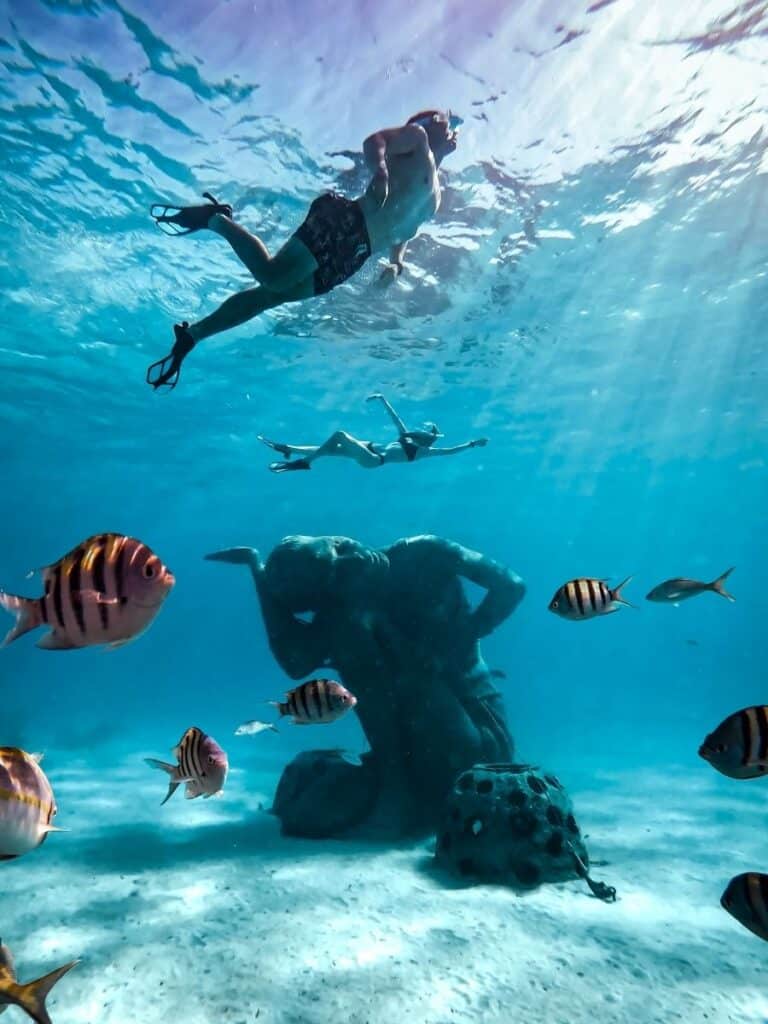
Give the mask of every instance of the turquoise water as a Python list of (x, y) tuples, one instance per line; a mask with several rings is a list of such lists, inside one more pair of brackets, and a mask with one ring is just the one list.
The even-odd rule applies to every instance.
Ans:
[[(507, 673), (499, 682), (519, 756), (557, 771), (567, 785), (586, 787), (613, 808), (610, 774), (655, 772), (678, 800), (700, 785), (722, 800), (745, 799), (743, 785), (714, 775), (695, 755), (701, 740), (727, 713), (765, 699), (766, 317), (766, 5), (706, 2), (678, 12), (661, 3), (423, 5), (215, 3), (3, 2), (0, 6), (2, 332), (0, 343), (0, 408), (4, 429), (0, 586), (13, 593), (39, 593), (25, 575), (95, 532), (121, 531), (147, 542), (176, 574), (177, 586), (149, 632), (121, 651), (40, 652), (27, 636), (1, 652), (2, 744), (45, 751), (53, 785), (77, 767), (88, 781), (87, 830), (99, 829), (99, 809), (120, 805), (121, 824), (106, 835), (88, 879), (121, 867), (121, 830), (136, 814), (172, 865), (174, 816), (158, 816), (164, 781), (149, 772), (140, 792), (118, 782), (145, 755), (162, 756), (194, 722), (226, 746), (236, 776), (232, 801), (207, 805), (197, 838), (204, 848), (221, 812), (253, 857), (263, 825), (248, 825), (292, 756), (327, 740), (298, 730), (235, 740), (239, 722), (270, 715), (264, 704), (288, 684), (271, 654), (246, 570), (203, 562), (206, 552), (243, 543), (268, 553), (285, 534), (343, 534), (377, 547), (420, 533), (438, 533), (496, 559), (523, 576), (528, 594), (514, 615), (482, 644), (487, 664)], [(192, 204), (205, 189), (235, 206), (235, 216), (275, 249), (298, 225), (311, 198), (331, 186), (353, 197), (366, 186), (358, 152), (367, 133), (435, 104), (449, 105), (464, 118), (458, 150), (443, 165), (444, 205), (409, 248), (407, 275), (386, 294), (376, 288), (374, 263), (330, 295), (277, 310), (195, 349), (173, 394), (153, 394), (144, 381), (145, 366), (168, 351), (173, 322), (203, 316), (250, 279), (220, 238), (167, 239), (153, 228), (147, 210), (157, 200)], [(272, 475), (258, 433), (298, 444), (320, 443), (336, 428), (383, 442), (392, 436), (388, 420), (364, 398), (380, 390), (410, 425), (435, 419), (451, 444), (486, 435), (489, 446), (451, 458), (366, 472), (343, 460), (319, 461), (311, 473)], [(546, 605), (561, 582), (581, 574), (619, 580), (634, 573), (625, 595), (640, 607), (580, 626), (549, 615)], [(712, 802), (694, 821), (711, 860), (697, 877), (713, 907), (763, 818), (736, 814), (721, 858), (705, 837), (724, 827)], [(732, 564), (733, 606), (708, 594), (676, 609), (643, 601), (650, 586), (675, 575), (711, 580)], [(17, 899), (47, 856), (65, 873), (77, 862), (77, 835), (52, 838), (42, 850), (10, 866)], [(753, 965), (764, 950), (716, 908), (714, 921)], [(327, 746), (366, 749), (358, 721), (351, 715), (328, 731)], [(43, 971), (64, 946), (39, 944), (16, 928), (13, 939)], [(56, 1021), (95, 1020), (96, 1009), (66, 1006), (64, 986), (75, 992), (75, 975), (61, 984)], [(67, 784), (57, 820), (77, 831), (79, 787)], [(321, 1021), (331, 1016), (279, 1009), (282, 993), (266, 1020)], [(47, 891), (46, 934), (72, 924)], [(237, 869), (238, 846), (220, 834), (215, 851)], [(299, 856), (271, 831), (264, 840), (275, 858)], [(173, 1019), (136, 998), (133, 1020)], [(404, 1002), (412, 1020), (448, 1020), (448, 1010), (420, 1011)], [(545, 993), (528, 1011), (549, 1013)], [(633, 813), (652, 818), (652, 799)]]

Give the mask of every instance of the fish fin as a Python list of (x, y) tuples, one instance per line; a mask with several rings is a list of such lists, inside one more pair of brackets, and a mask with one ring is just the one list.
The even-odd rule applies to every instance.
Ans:
[(80, 589), (82, 590), (73, 591), (70, 596), (72, 601), (82, 604), (111, 605), (116, 605), (120, 603), (120, 597), (109, 598), (105, 593), (92, 589)]
[(204, 556), (204, 560), (219, 561), (226, 562), (232, 564), (246, 564), (258, 570), (261, 566), (260, 558), (258, 552), (255, 548), (240, 546), (209, 553)]
[(160, 770), (164, 771), (170, 775), (175, 775), (178, 766), (153, 758), (144, 758), (145, 762), (151, 767)]
[(72, 831), (70, 829), (62, 827), (50, 825), (40, 825), (40, 831), (45, 834), (53, 832), (62, 832), (64, 833)]
[(618, 586), (610, 590), (610, 594), (613, 601), (614, 601), (632, 608), (636, 608), (636, 606), (632, 604), (622, 597), (620, 593), (621, 589), (629, 583), (633, 578), (633, 576), (629, 576), (622, 581)]
[(710, 585), (710, 589), (721, 596), (732, 602), (735, 602), (735, 597), (727, 591), (725, 590), (724, 583), (725, 581), (734, 570), (735, 567), (731, 567), (714, 581)]
[(72, 642), (66, 635), (55, 630), (51, 630), (42, 637), (36, 644), (39, 649), (48, 650), (61, 650), (74, 649), (78, 646)]
[(108, 652), (116, 650), (133, 642), (136, 638), (136, 636), (120, 639), (112, 642), (104, 646), (102, 649)]
[(28, 755), (39, 765), (43, 760), (45, 755), (44, 752), (33, 752)]
[(20, 636), (42, 624), (42, 617), (38, 600), (12, 595), (0, 590), (0, 606), (16, 617), (16, 622), (6, 635), (1, 646), (7, 646)]
[(160, 806), (165, 805), (179, 787), (180, 783), (170, 781), (168, 791), (165, 797)]
[[(266, 702), (269, 706), (275, 707), (278, 711), (281, 717), (286, 716), (289, 712), (287, 703), (282, 702), (275, 700), (270, 700)], [(286, 696), (290, 696), (290, 691), (286, 691)]]
[(193, 779), (187, 782), (185, 790), (185, 799), (189, 800), (194, 799), (202, 795), (202, 791), (197, 781)]
[(12, 983), (4, 991), (3, 995), (13, 1003), (21, 1008), (38, 1024), (52, 1024), (46, 1006), (46, 999), (52, 988), (61, 978), (78, 964), (80, 960), (75, 960), (32, 982), (25, 984)]

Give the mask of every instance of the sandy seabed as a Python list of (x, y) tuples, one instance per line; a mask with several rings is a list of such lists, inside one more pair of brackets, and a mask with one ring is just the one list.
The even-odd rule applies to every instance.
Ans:
[[(730, 876), (747, 869), (768, 869), (765, 817), (768, 783), (736, 784), (707, 772), (693, 780), (684, 769), (562, 780), (569, 786), (593, 859), (606, 861), (593, 874), (618, 888), (619, 901), (611, 905), (595, 900), (580, 882), (544, 887), (524, 895), (496, 886), (451, 887), (431, 869), (430, 843), (392, 847), (282, 839), (275, 819), (266, 813), (278, 774), (261, 766), (231, 772), (222, 800), (184, 802), (179, 793), (163, 808), (164, 777), (145, 768), (140, 755), (105, 772), (50, 756), (45, 760), (59, 803), (58, 823), (72, 832), (54, 835), (35, 853), (0, 867), (0, 934), (15, 952), (19, 976), (24, 982), (78, 955), (84, 962), (53, 991), (49, 1005), (54, 1024), (253, 1024), (444, 1024), (470, 1021), (485, 1024), (631, 1024), (768, 1023), (768, 947), (719, 908), (719, 896)], [(5, 1019), (27, 1019), (13, 1007)]]

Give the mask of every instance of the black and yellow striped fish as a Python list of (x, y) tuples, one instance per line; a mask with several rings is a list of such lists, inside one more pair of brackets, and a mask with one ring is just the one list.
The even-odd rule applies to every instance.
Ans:
[(40, 766), (42, 754), (30, 754), (18, 748), (0, 747), (0, 861), (10, 860), (23, 855), (40, 846), (51, 831), (61, 831), (51, 823), (58, 810), (49, 780)]
[(185, 795), (187, 799), (193, 799), (202, 795), (206, 799), (218, 794), (222, 791), (228, 771), (228, 759), (226, 754), (213, 738), (196, 727), (190, 727), (184, 733), (178, 744), (172, 750), (178, 764), (171, 764), (152, 758), (145, 759), (147, 764), (154, 768), (164, 771), (170, 776), (168, 792), (161, 805), (167, 802), (180, 785), (186, 783)]
[(564, 618), (575, 621), (579, 621), (618, 611), (620, 605), (633, 606), (621, 596), (620, 590), (632, 579), (631, 575), (613, 589), (608, 587), (605, 580), (592, 578), (580, 578), (569, 581), (557, 590), (548, 607), (550, 611)]
[(313, 679), (302, 684), (286, 693), (287, 700), (283, 702), (273, 701), (269, 703), (277, 708), (281, 716), (291, 715), (295, 724), (302, 725), (331, 723), (357, 704), (357, 699), (339, 682), (328, 679)]
[(4, 1012), (8, 1005), (20, 1007), (36, 1024), (52, 1024), (46, 1005), (46, 1000), (53, 986), (81, 961), (74, 960), (34, 981), (26, 983), (19, 983), (16, 976), (13, 957), (8, 947), (0, 941), (0, 1013)]
[(742, 925), (764, 940), (768, 941), (768, 874), (757, 872), (746, 872), (731, 879), (721, 897), (721, 906)]
[(41, 570), (45, 594), (39, 598), (19, 597), (0, 591), (0, 606), (16, 615), (16, 625), (7, 633), (2, 646), (6, 646), (21, 635), (42, 625), (51, 626), (50, 630), (36, 643), (39, 648), (60, 650), (106, 644), (115, 647), (127, 642), (146, 629), (156, 615), (175, 582), (174, 577), (151, 550), (139, 540), (115, 533), (105, 533), (90, 537), (54, 564)]
[(711, 733), (707, 736), (699, 749), (699, 755), (725, 776), (737, 779), (749, 779), (764, 776), (768, 771), (768, 706), (750, 706), (731, 714)]

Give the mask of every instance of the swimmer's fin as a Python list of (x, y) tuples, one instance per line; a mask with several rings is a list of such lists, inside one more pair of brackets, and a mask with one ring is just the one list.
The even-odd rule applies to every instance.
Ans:
[(257, 435), (258, 440), (259, 440), (267, 446), (280, 454), (282, 454), (285, 459), (290, 459), (291, 453), (289, 446), (268, 439), (262, 435)]
[(232, 207), (227, 204), (220, 204), (208, 191), (202, 194), (209, 202), (205, 204), (187, 207), (180, 207), (164, 204), (155, 204), (150, 208), (150, 213), (158, 227), (165, 233), (169, 235), (185, 235), (206, 228), (211, 217), (215, 214), (222, 214), (228, 217), (232, 217)]
[(294, 461), (281, 463), (276, 462), (270, 464), (269, 469), (275, 473), (281, 473), (286, 471), (299, 470), (311, 470), (311, 464), (305, 459), (299, 459)]
[(167, 356), (151, 365), (148, 369), (146, 375), (146, 381), (156, 390), (161, 387), (165, 387), (172, 391), (178, 382), (182, 362), (196, 344), (189, 331), (189, 323), (185, 321), (174, 325), (175, 342), (171, 351)]

